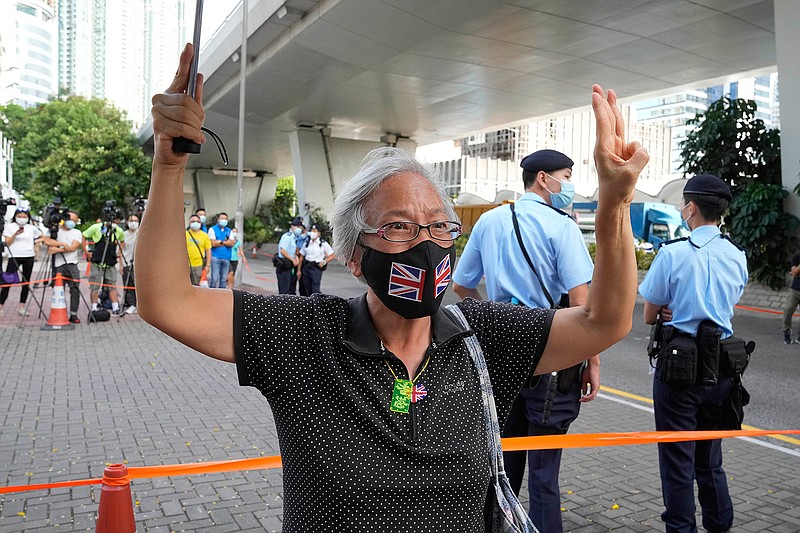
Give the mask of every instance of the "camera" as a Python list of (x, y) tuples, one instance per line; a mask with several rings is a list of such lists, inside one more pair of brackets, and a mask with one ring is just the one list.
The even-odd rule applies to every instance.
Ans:
[(5, 214), (8, 206), (16, 205), (16, 200), (13, 198), (4, 198), (0, 195), (0, 233), (3, 231), (5, 222)]
[(115, 219), (119, 219), (123, 218), (123, 213), (121, 209), (116, 207), (116, 201), (110, 200), (105, 202), (102, 208), (103, 215), (104, 221), (109, 222), (113, 221)]
[(131, 204), (133, 211), (139, 218), (141, 220), (144, 211), (145, 211), (148, 200), (140, 195), (137, 195)]
[(56, 206), (55, 204), (51, 203), (44, 208), (42, 212), (42, 220), (46, 226), (50, 229), (51, 232), (57, 232), (59, 225), (70, 218), (68, 208), (63, 206)]

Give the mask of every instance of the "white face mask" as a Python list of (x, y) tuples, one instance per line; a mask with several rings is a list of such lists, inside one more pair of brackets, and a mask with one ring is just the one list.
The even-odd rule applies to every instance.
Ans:
[(321, 235), (317, 232), (312, 232), (311, 231), (310, 236), (312, 240), (317, 240), (320, 236)]
[(127, 225), (129, 230), (133, 230), (132, 231), (136, 230), (139, 226), (139, 222), (137, 221), (129, 221)]
[(28, 222), (28, 218), (26, 217), (15, 217), (15, 222), (19, 225), (21, 226), (27, 223)]

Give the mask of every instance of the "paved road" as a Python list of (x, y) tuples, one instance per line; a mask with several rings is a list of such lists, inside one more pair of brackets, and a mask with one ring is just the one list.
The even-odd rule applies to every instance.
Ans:
[[(123, 461), (139, 466), (254, 457), (278, 454), (276, 432), (266, 402), (256, 390), (237, 386), (235, 367), (202, 356), (178, 344), (133, 316), (103, 324), (79, 326), (75, 331), (42, 332), (36, 327), (15, 328), (16, 319), (0, 328), (0, 486), (100, 477), (105, 463)], [(260, 471), (138, 480), (133, 483), (137, 525), (140, 532), (200, 531), (204, 532), (281, 531), (282, 479), (280, 470)], [(578, 532), (663, 530), (659, 518), (661, 505), (655, 448), (650, 445), (565, 451), (562, 479), (565, 530)], [(735, 531), (800, 532), (800, 446), (766, 438), (754, 440), (732, 440), (725, 443), (725, 459), (737, 514)], [(781, 345), (777, 318), (743, 313), (737, 320), (737, 329), (761, 344), (747, 377), (754, 400), (746, 421), (758, 427), (799, 427), (797, 409), (759, 405), (786, 396), (793, 390), (791, 365), (800, 347)], [(96, 486), (0, 495), (0, 533), (82, 531), (93, 530), (99, 492)], [(572, 432), (650, 430), (653, 426), (647, 403), (606, 393), (585, 407)], [(639, 324), (639, 308), (633, 334), (604, 356), (603, 378), (606, 385), (650, 397), (643, 351), (645, 329)], [(336, 264), (324, 275), (323, 289), (347, 296), (364, 290)], [(244, 281), (250, 286), (273, 292), (275, 286), (268, 258), (253, 260)]]

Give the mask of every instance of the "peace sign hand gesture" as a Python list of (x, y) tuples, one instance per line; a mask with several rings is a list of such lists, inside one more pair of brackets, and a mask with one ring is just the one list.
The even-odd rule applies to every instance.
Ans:
[(635, 184), (642, 170), (649, 160), (648, 152), (637, 142), (625, 143), (624, 121), (617, 105), (617, 98), (613, 89), (605, 93), (601, 86), (593, 84), (592, 105), (596, 120), (597, 138), (594, 151), (594, 157), (599, 179), (599, 201), (608, 201), (615, 205), (621, 203), (629, 203), (633, 200)]

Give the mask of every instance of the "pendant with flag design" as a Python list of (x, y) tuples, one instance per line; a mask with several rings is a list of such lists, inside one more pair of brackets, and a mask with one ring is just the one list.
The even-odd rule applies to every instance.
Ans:
[(425, 386), (421, 384), (415, 384), (412, 389), (410, 395), (411, 402), (415, 403), (424, 399), (427, 395), (427, 390)]

